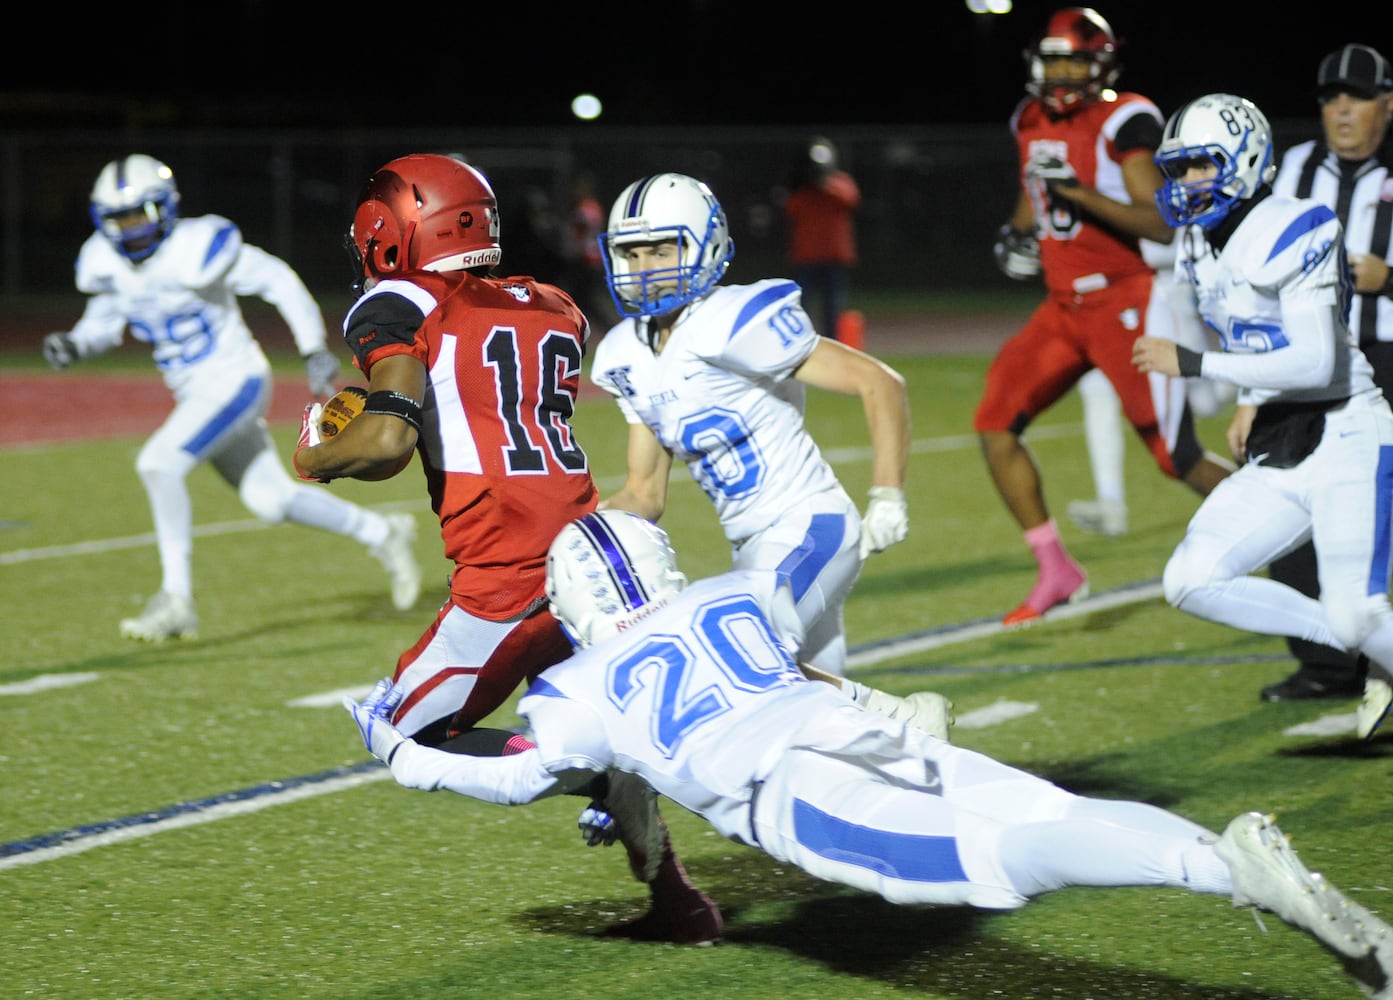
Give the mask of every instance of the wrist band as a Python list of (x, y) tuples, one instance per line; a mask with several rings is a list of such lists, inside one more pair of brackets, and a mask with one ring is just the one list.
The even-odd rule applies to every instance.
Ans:
[(419, 432), (421, 427), (422, 410), (421, 405), (403, 393), (385, 390), (370, 392), (366, 398), (363, 412), (396, 416), (404, 420)]

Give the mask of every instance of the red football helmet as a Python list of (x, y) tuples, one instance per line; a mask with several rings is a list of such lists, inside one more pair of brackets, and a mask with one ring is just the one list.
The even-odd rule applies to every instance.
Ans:
[[(1029, 70), (1028, 93), (1040, 100), (1050, 114), (1057, 116), (1070, 114), (1084, 104), (1097, 99), (1104, 89), (1112, 86), (1121, 70), (1116, 61), (1118, 43), (1108, 22), (1091, 7), (1070, 7), (1059, 10), (1051, 17), (1044, 31), (1024, 53)], [(1058, 59), (1067, 59), (1088, 65), (1087, 75), (1051, 76), (1048, 63)]]
[(501, 259), (499, 214), (495, 195), (485, 175), (457, 158), (435, 154), (412, 154), (392, 161), (375, 171), (361, 191), (349, 236), (350, 248), (358, 260), (364, 279), (380, 280), (412, 271), (445, 271), (497, 265)]

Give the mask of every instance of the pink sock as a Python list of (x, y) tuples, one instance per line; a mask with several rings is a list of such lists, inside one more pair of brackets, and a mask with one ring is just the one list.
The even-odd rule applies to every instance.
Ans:
[(505, 744), (502, 755), (511, 755), (524, 752), (531, 749), (535, 748), (536, 744), (524, 736), (518, 734), (509, 738)]
[(1072, 566), (1073, 562), (1065, 550), (1057, 528), (1057, 523), (1051, 518), (1043, 524), (1025, 531), (1024, 537), (1033, 552), (1043, 574), (1047, 575), (1060, 568)]
[(1087, 579), (1083, 570), (1068, 554), (1059, 535), (1056, 522), (1051, 518), (1046, 523), (1026, 531), (1024, 535), (1040, 567), (1039, 577), (1026, 603), (1041, 613), (1070, 597)]

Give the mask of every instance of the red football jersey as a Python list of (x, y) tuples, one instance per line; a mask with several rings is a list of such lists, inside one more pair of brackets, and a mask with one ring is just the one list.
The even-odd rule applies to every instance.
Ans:
[(1051, 120), (1038, 100), (1028, 97), (1017, 106), (1009, 124), (1018, 144), (1022, 181), (1033, 206), (1040, 245), (1042, 271), (1047, 288), (1053, 292), (1073, 292), (1075, 279), (1100, 274), (1110, 282), (1149, 269), (1140, 252), (1138, 240), (1103, 227), (1084, 215), (1071, 202), (1051, 199), (1043, 182), (1026, 177), (1026, 168), (1033, 158), (1064, 160), (1071, 166), (1079, 181), (1122, 203), (1131, 203), (1122, 172), (1123, 161), (1132, 156), (1154, 156), (1164, 123), (1156, 104), (1137, 93), (1106, 94), (1066, 117)]
[(439, 517), (446, 556), (455, 563), (451, 586), (452, 601), (480, 618), (501, 621), (518, 615), (543, 598), (547, 549), (564, 524), (595, 509), (598, 497), (586, 457), (570, 426), (579, 387), (588, 323), (567, 293), (529, 277), (481, 278), (463, 272), (421, 273), (382, 282), (361, 298), (344, 321), (345, 337), (359, 367), (369, 375), (374, 362), (391, 355), (408, 353), (426, 364), (430, 378), (418, 447), (433, 507)]

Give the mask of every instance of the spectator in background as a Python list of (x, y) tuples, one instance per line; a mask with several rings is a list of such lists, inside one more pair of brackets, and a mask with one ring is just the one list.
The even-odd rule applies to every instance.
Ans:
[[(1348, 44), (1326, 56), (1319, 65), (1316, 89), (1324, 138), (1295, 145), (1283, 155), (1273, 189), (1279, 195), (1314, 198), (1335, 212), (1342, 226), (1354, 282), (1349, 324), (1373, 369), (1373, 379), (1386, 398), (1393, 399), (1393, 247), (1393, 199), (1389, 192), (1389, 165), (1393, 157), (1385, 143), (1393, 107), (1393, 69), (1379, 52), (1364, 45)], [(1299, 668), (1283, 680), (1263, 688), (1260, 696), (1266, 701), (1359, 696), (1364, 689), (1364, 670), (1357, 658), (1330, 646), (1292, 637), (1286, 640)], [(1314, 546), (1310, 543), (1272, 562), (1268, 575), (1312, 598), (1319, 595)]]
[(413, 552), (415, 521), (408, 513), (383, 515), (292, 479), (279, 459), (265, 421), (272, 394), (271, 364), (240, 313), (238, 296), (256, 296), (277, 308), (304, 359), (310, 392), (325, 399), (334, 393), (339, 360), (327, 349), (323, 314), (298, 275), (285, 261), (245, 241), (237, 225), (219, 216), (180, 217), (180, 195), (171, 168), (146, 154), (132, 154), (106, 164), (93, 185), (89, 207), (95, 230), (81, 247), (76, 265), (76, 288), (89, 296), (82, 316), (70, 331), (50, 333), (43, 341), (43, 357), (57, 370), (119, 346), (126, 334), (151, 346), (154, 363), (174, 398), (174, 409), (141, 448), (135, 463), (149, 500), (161, 567), (161, 585), (141, 613), (118, 623), (122, 637), (151, 642), (196, 637), (199, 621), (193, 596), (193, 523), (187, 477), (205, 461), (238, 492), (243, 505), (265, 523), (298, 523), (355, 539), (389, 571), (393, 605), (401, 611), (413, 606), (419, 593), (420, 571)]
[(606, 220), (605, 210), (594, 194), (593, 180), (588, 173), (579, 173), (572, 179), (568, 209), (565, 217), (562, 248), (563, 258), (561, 276), (557, 283), (572, 296), (590, 321), (592, 330), (602, 332), (618, 319), (612, 307), (605, 279), (599, 236), (605, 230)]
[(783, 206), (788, 225), (788, 259), (795, 280), (802, 288), (805, 307), (814, 318), (820, 335), (837, 338), (839, 320), (846, 308), (850, 275), (858, 260), (854, 219), (862, 197), (853, 177), (839, 166), (837, 149), (829, 139), (816, 136), (799, 156), (788, 178), (788, 193)]

